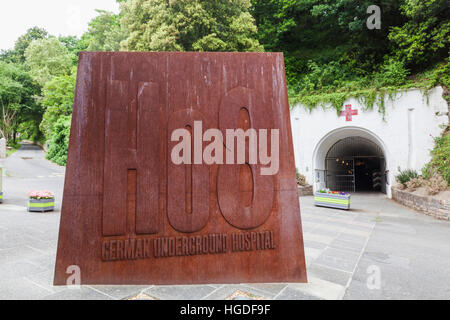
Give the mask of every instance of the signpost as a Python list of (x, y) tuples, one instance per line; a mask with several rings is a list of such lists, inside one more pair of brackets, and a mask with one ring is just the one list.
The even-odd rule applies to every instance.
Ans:
[[(180, 284), (270, 282), (306, 282), (305, 261), (283, 58), (281, 53), (81, 53), (73, 114), (54, 283), (65, 286), (69, 275), (66, 270), (79, 270), (81, 284)], [(239, 150), (239, 143), (230, 148), (224, 141), (213, 141), (227, 136), (228, 130), (234, 130), (239, 141), (239, 128), (245, 133), (241, 138), (249, 144)], [(258, 132), (258, 154), (257, 161), (252, 160), (252, 132)], [(205, 161), (208, 149), (215, 162)], [(190, 147), (178, 149), (181, 142)], [(243, 157), (239, 162), (239, 152), (245, 150)], [(222, 165), (220, 154), (228, 159)], [(263, 144), (264, 132), (269, 141)], [(271, 165), (275, 172), (265, 171)], [(177, 156), (185, 162), (173, 161)], [(195, 130), (201, 123), (203, 131)]]

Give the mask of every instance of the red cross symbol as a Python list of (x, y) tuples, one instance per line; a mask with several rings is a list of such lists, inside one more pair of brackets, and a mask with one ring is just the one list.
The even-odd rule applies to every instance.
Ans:
[(346, 121), (352, 121), (352, 116), (354, 115), (358, 115), (358, 110), (352, 110), (352, 105), (348, 104), (350, 105), (345, 105), (345, 111), (341, 111), (340, 116), (346, 116)]

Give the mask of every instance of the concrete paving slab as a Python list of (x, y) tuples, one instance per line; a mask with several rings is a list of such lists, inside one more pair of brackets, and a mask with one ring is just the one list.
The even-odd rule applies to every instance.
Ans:
[(319, 264), (312, 263), (308, 269), (308, 276), (325, 280), (334, 283), (338, 284), (345, 287), (348, 283), (352, 276), (352, 273), (330, 268)]
[(360, 256), (360, 252), (350, 251), (345, 249), (329, 247), (323, 251), (323, 254), (329, 256), (347, 260), (354, 261), (356, 262)]
[(92, 288), (85, 286), (80, 287), (82, 288), (76, 289), (74, 288), (70, 289), (66, 289), (59, 292), (48, 295), (43, 298), (45, 300), (114, 300), (114, 297), (105, 294)]
[(341, 270), (341, 271), (353, 273), (357, 263), (357, 259), (345, 258), (341, 258), (329, 255), (323, 254), (321, 256), (316, 259), (315, 259), (314, 263), (323, 266), (332, 268), (337, 270)]
[(322, 253), (325, 250), (305, 247), (305, 254), (306, 264), (308, 265), (315, 261)]
[(53, 282), (54, 272), (53, 268), (52, 268), (36, 274), (34, 274), (26, 277), (24, 278), (28, 280), (52, 293), (55, 293), (63, 291), (67, 289), (67, 287), (63, 286), (53, 286)]
[(345, 286), (341, 285), (315, 277), (309, 276), (307, 284), (289, 284), (288, 288), (300, 291), (308, 295), (316, 297), (320, 299), (331, 300), (339, 300), (343, 298), (345, 291)]
[(324, 235), (316, 234), (312, 232), (305, 232), (303, 235), (304, 239), (308, 241), (313, 241), (328, 245), (329, 244), (335, 239), (333, 237)]
[(274, 300), (324, 300), (312, 295), (296, 289), (289, 287), (287, 287), (280, 295), (276, 296)]
[(329, 247), (347, 250), (360, 253), (359, 252), (363, 249), (364, 246), (364, 243), (359, 242), (355, 242), (337, 239), (328, 245), (331, 246)]
[(88, 286), (98, 291), (116, 299), (127, 299), (137, 295), (143, 292), (152, 288), (152, 286), (116, 286), (110, 285), (112, 286)]
[(320, 242), (309, 240), (304, 239), (304, 244), (305, 248), (323, 249), (325, 249), (327, 246), (328, 245)]
[(256, 289), (262, 292), (266, 292), (271, 294), (272, 295), (276, 295), (280, 293), (283, 289), (287, 287), (287, 283), (266, 283), (258, 284), (254, 283), (256, 284), (244, 284), (244, 286)]
[(227, 285), (224, 285), (218, 288), (201, 298), (201, 299), (206, 300), (224, 300), (228, 298), (237, 291), (243, 292), (255, 299), (273, 299), (275, 296), (275, 294), (270, 292), (257, 289), (252, 286), (241, 284), (231, 284)]
[(5, 264), (0, 265), (0, 274), (3, 279), (8, 279), (21, 278), (26, 276), (29, 277), (35, 274), (42, 272), (46, 270), (43, 266), (37, 265), (25, 260), (20, 260), (13, 262), (9, 262)]
[(171, 300), (184, 300), (182, 299), (191, 300), (196, 300), (201, 299), (210, 294), (217, 289), (216, 288), (208, 285), (183, 285), (181, 286), (155, 286), (148, 289), (144, 290), (144, 293), (148, 295), (158, 299)]
[(33, 282), (23, 277), (21, 278), (16, 278), (4, 280), (0, 280), (0, 295), (1, 299), (8, 300), (37, 300), (42, 299), (52, 293), (52, 291)]

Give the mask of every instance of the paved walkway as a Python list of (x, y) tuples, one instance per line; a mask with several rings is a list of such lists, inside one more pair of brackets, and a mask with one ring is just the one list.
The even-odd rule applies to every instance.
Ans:
[(257, 284), (178, 286), (83, 286), (80, 290), (52, 286), (60, 213), (60, 202), (56, 200), (56, 212), (44, 214), (26, 212), (27, 192), (32, 189), (49, 189), (56, 192), (58, 200), (62, 197), (64, 169), (45, 160), (43, 152), (35, 146), (26, 145), (2, 163), (6, 169), (4, 180), (5, 201), (0, 206), (0, 299), (127, 299), (131, 298), (148, 299), (265, 299), (450, 299), (450, 223), (433, 219), (405, 208), (379, 194), (356, 194), (352, 196), (352, 211), (345, 211), (314, 207), (312, 197), (300, 197), (309, 284)]

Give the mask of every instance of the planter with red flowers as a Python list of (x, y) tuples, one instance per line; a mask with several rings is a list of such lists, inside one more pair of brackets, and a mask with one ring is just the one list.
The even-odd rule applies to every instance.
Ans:
[(314, 197), (314, 202), (316, 206), (320, 206), (334, 208), (349, 210), (350, 208), (350, 194), (347, 192), (332, 191), (328, 189), (322, 189), (317, 192), (315, 192)]

